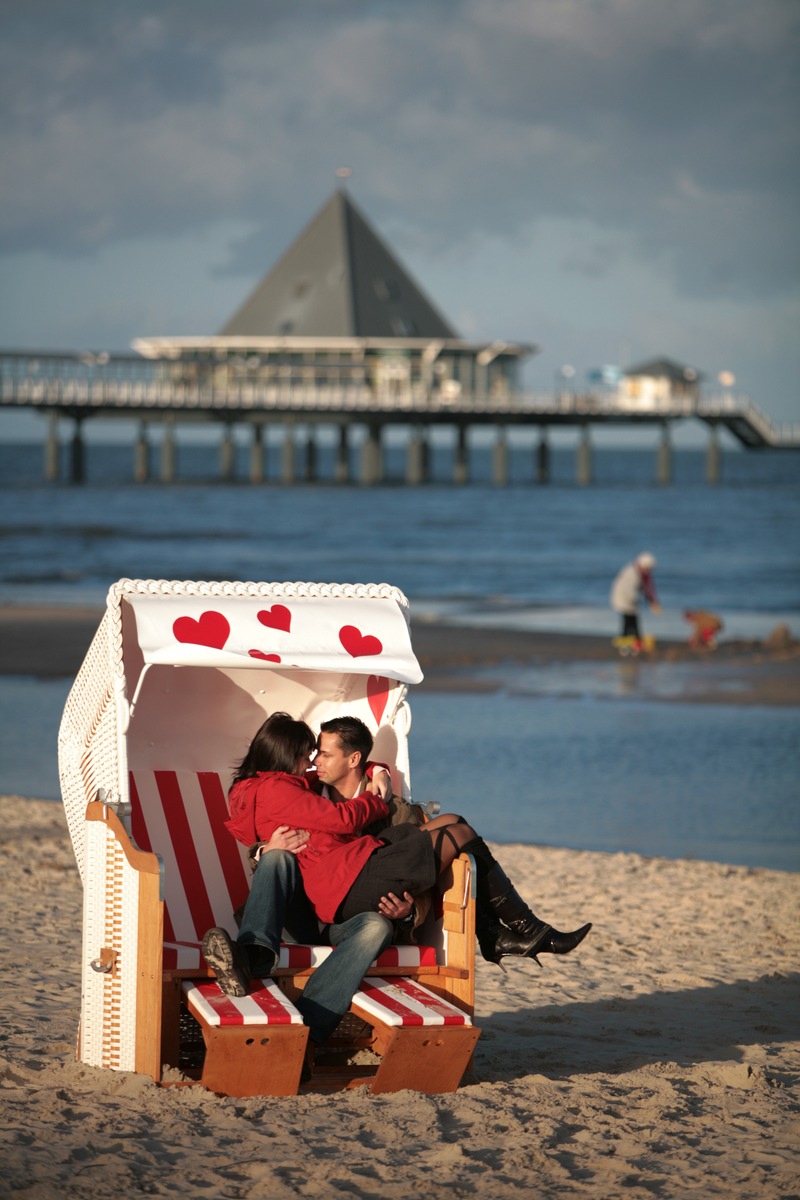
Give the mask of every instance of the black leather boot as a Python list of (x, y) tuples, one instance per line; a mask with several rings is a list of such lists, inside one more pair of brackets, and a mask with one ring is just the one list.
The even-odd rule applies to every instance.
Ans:
[(485, 960), (500, 966), (505, 971), (501, 959), (505, 956), (528, 957), (541, 966), (536, 954), (543, 948), (543, 943), (549, 932), (549, 926), (543, 925), (540, 931), (528, 936), (507, 929), (485, 908), (479, 904), (476, 910), (476, 936), (482, 956)]
[(477, 882), (478, 900), (483, 899), (494, 916), (511, 930), (525, 936), (531, 936), (542, 931), (549, 931), (550, 927), (536, 917), (522, 899), (500, 865), (495, 861), (481, 880), (480, 873)]
[(576, 930), (568, 932), (563, 932), (551, 927), (547, 943), (539, 948), (541, 952), (548, 952), (556, 954), (567, 954), (577, 947), (592, 928), (592, 923), (587, 923)]
[(565, 955), (578, 946), (591, 929), (591, 922), (571, 932), (562, 932), (543, 922), (532, 912), (519, 895), (499, 864), (495, 863), (485, 877), (488, 903), (494, 913), (509, 929), (525, 938), (537, 936), (541, 939), (537, 952), (546, 952)]
[[(473, 854), (478, 865), (476, 890), (479, 911), (483, 908), (487, 915), (506, 926), (508, 931), (519, 938), (519, 943), (510, 937), (503, 938), (502, 926), (495, 938), (495, 948), (502, 954), (515, 954), (533, 957), (542, 952), (565, 954), (577, 947), (591, 929), (591, 922), (571, 932), (562, 932), (541, 921), (524, 902), (481, 837), (464, 846), (463, 850)], [(500, 949), (498, 939), (509, 948)], [(526, 945), (531, 948), (526, 950), (513, 947)], [(482, 955), (486, 956), (479, 937)], [(489, 961), (500, 961), (491, 957)]]

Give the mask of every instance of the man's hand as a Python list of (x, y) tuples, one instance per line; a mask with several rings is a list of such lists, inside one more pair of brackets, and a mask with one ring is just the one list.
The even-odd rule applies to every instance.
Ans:
[(390, 772), (383, 768), (375, 768), (371, 779), (367, 781), (365, 790), (373, 793), (377, 793), (383, 801), (388, 801), (392, 793), (392, 784)]
[(404, 899), (399, 899), (393, 892), (381, 898), (377, 910), (384, 916), (391, 920), (404, 920), (408, 918), (413, 909), (414, 902), (413, 897), (408, 892), (404, 892)]
[(269, 842), (262, 843), (258, 854), (271, 850), (285, 850), (295, 854), (302, 850), (309, 840), (309, 831), (301, 829), (294, 829), (289, 826), (279, 826), (273, 834)]

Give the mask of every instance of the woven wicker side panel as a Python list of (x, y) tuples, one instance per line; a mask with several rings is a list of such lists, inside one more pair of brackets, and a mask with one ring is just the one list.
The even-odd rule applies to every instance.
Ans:
[[(84, 892), (84, 920), (82, 954), (81, 1060), (90, 1065), (128, 1071), (135, 1071), (135, 1059), (139, 875), (126, 860), (122, 848), (112, 832), (101, 821), (86, 822), (87, 851), (92, 865)], [(112, 969), (104, 973), (96, 971), (90, 964), (102, 958), (113, 961)]]
[(85, 883), (84, 820), (87, 802), (96, 799), (97, 788), (105, 787), (109, 799), (116, 799), (119, 775), (117, 730), (109, 652), (110, 620), (107, 611), (95, 635), (67, 699), (58, 735), (59, 771), (63, 803), (74, 851), (81, 876)]

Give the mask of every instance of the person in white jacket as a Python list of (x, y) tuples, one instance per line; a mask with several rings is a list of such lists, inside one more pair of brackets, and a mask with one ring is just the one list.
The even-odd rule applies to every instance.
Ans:
[(641, 633), (639, 623), (639, 607), (640, 597), (644, 596), (653, 612), (661, 612), (652, 576), (656, 561), (650, 552), (642, 552), (634, 561), (627, 564), (620, 570), (613, 582), (610, 595), (611, 607), (622, 616), (622, 624), (621, 637), (634, 639), (634, 648), (641, 649)]

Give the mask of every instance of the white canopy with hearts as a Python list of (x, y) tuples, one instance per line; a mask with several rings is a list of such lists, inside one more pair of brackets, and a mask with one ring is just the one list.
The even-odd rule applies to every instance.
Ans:
[(385, 596), (283, 596), (276, 598), (262, 596), (129, 594), (124, 597), (135, 613), (138, 641), (146, 664), (239, 667), (343, 672), (366, 675), (377, 674), (409, 684), (418, 684), (424, 676), (413, 652), (405, 613), (396, 599)]

